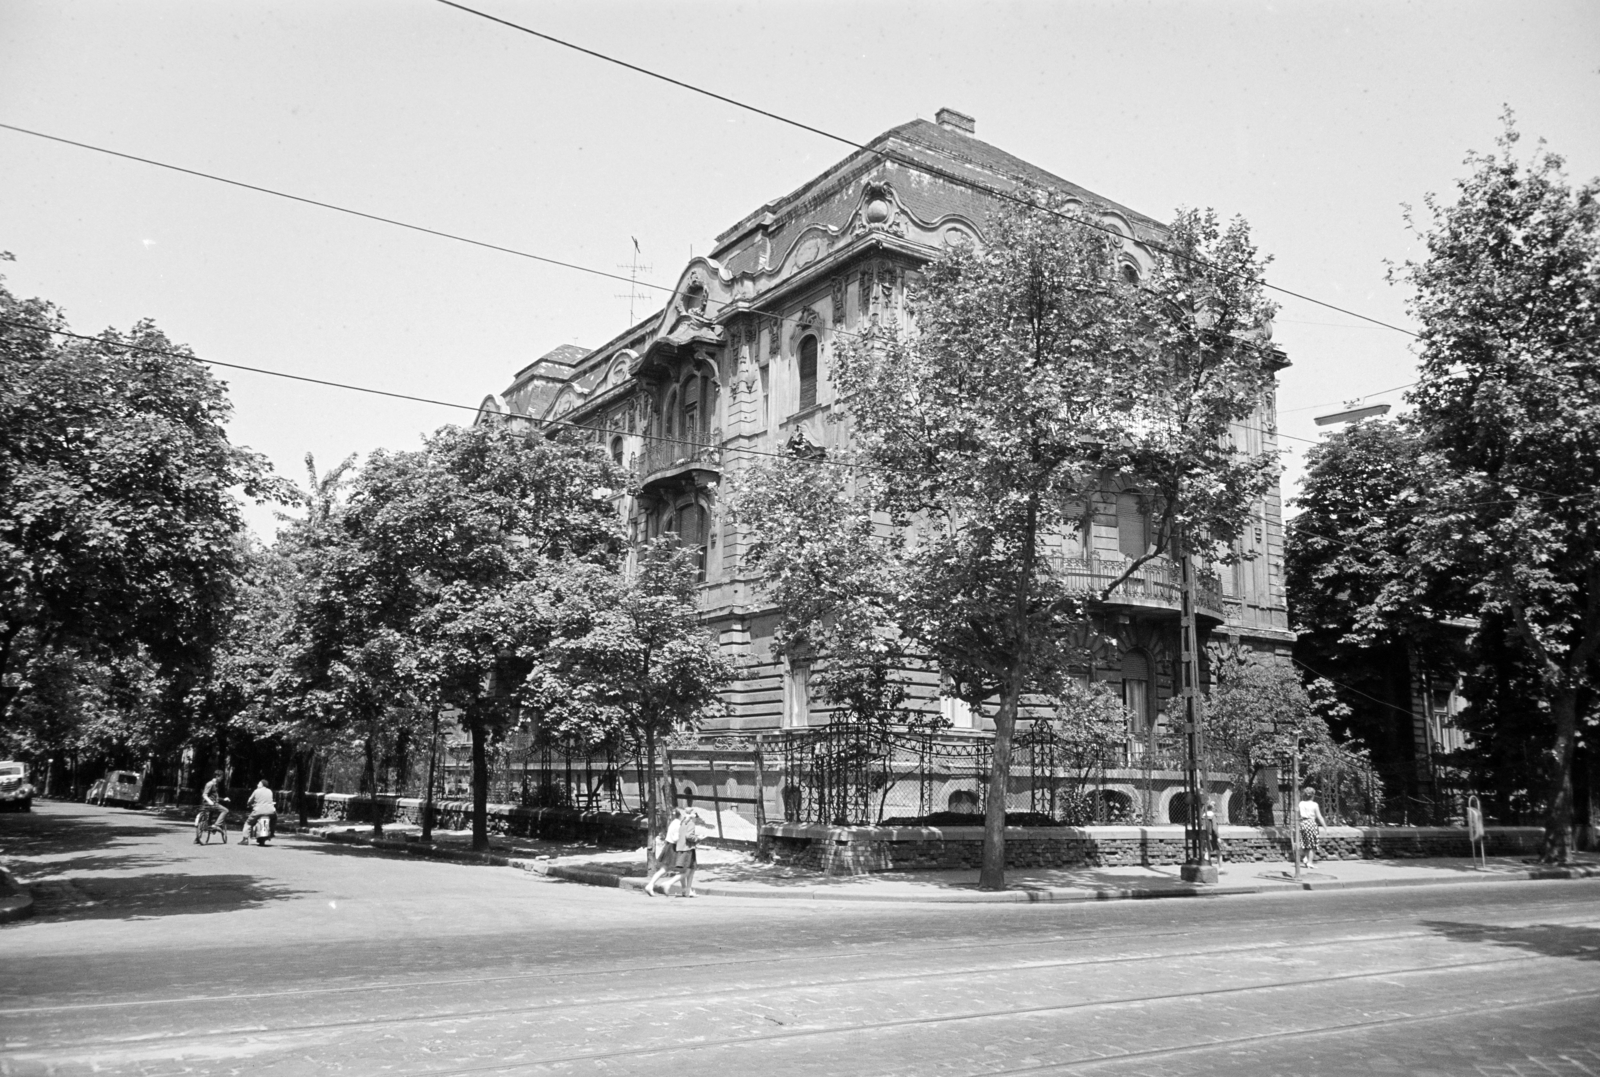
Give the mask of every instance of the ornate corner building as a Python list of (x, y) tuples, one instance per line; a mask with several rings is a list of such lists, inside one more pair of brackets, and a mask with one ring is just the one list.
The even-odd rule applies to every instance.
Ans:
[[(1153, 264), (1147, 244), (1164, 236), (1162, 223), (1085, 190), (976, 138), (972, 118), (942, 109), (935, 122), (916, 120), (890, 130), (797, 189), (746, 216), (718, 237), (711, 255), (689, 261), (667, 306), (592, 351), (564, 345), (522, 370), (502, 394), (484, 399), (480, 416), (525, 416), (536, 425), (557, 420), (591, 427), (616, 461), (633, 471), (637, 491), (623, 505), (637, 541), (670, 533), (698, 553), (704, 617), (742, 670), (728, 697), (728, 716), (707, 731), (719, 735), (748, 735), (821, 723), (827, 716), (809, 688), (809, 670), (771, 646), (777, 611), (762, 603), (759, 581), (740, 567), (740, 536), (718, 502), (718, 486), (761, 453), (835, 447), (847, 428), (827, 420), (835, 405), (828, 365), (841, 336), (874, 325), (903, 327), (913, 320), (918, 270), (950, 243), (983, 242), (984, 227), (1000, 197), (1025, 183), (1052, 188), (1081, 203), (1122, 236), (1124, 273), (1134, 280)], [(1119, 683), (1129, 712), (1128, 757), (1137, 756), (1164, 700), (1178, 691), (1179, 570), (1174, 561), (1156, 557), (1118, 587), (1098, 615), (1117, 644), (1097, 656), (1094, 679)], [(1277, 486), (1253, 508), (1239, 564), (1217, 567), (1203, 587), (1198, 612), (1210, 637), (1285, 655), (1293, 637), (1288, 628), (1282, 567), (1281, 499)], [(1146, 552), (1149, 526), (1137, 482), (1110, 484), (1089, 515), (1089, 526), (1060, 546), (1061, 569), (1091, 593), (1118, 576), (1128, 557)], [(942, 694), (936, 677), (925, 677), (913, 693), (922, 706), (979, 736), (988, 722)], [(1269, 396), (1234, 435), (1251, 454), (1276, 450), (1274, 400)]]

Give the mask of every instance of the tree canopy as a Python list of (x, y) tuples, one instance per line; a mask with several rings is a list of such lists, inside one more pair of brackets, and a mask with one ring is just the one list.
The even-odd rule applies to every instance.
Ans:
[[(1252, 504), (1270, 486), (1276, 462), (1236, 451), (1227, 435), (1269, 392), (1276, 363), (1262, 332), (1272, 310), (1259, 291), (1260, 262), (1241, 221), (1223, 228), (1211, 214), (1181, 213), (1150, 276), (1134, 283), (1123, 272), (1120, 244), (1075, 204), (1039, 191), (1036, 206), (997, 211), (981, 245), (956, 245), (929, 262), (910, 298), (915, 323), (905, 332), (880, 331), (838, 346), (831, 371), (853, 447), (830, 481), (851, 487), (839, 493), (806, 489), (821, 481), (801, 459), (773, 465), (753, 481), (791, 491), (741, 503), (760, 503), (768, 527), (754, 554), (786, 578), (819, 580), (818, 593), (873, 627), (854, 636), (864, 643), (901, 638), (977, 708), (994, 698), (995, 741), (980, 885), (1003, 886), (1005, 795), (1012, 734), (1024, 694), (1054, 695), (1087, 647), (1085, 597), (1061, 569), (1061, 537), (1076, 530), (1111, 482), (1137, 480), (1156, 523), (1153, 541), (1126, 569), (1169, 553), (1180, 530), (1209, 555), (1226, 558)], [(845, 529), (809, 528), (790, 507), (809, 499)], [(843, 580), (876, 578), (884, 583), (839, 589)], [(852, 572), (823, 580), (835, 564), (852, 566)]]
[(1548, 708), (1554, 730), (1545, 750), (1546, 859), (1564, 861), (1572, 848), (1574, 755), (1583, 729), (1593, 730), (1596, 659), (1600, 646), (1600, 437), (1600, 179), (1575, 187), (1566, 179), (1561, 158), (1541, 146), (1526, 162), (1515, 153), (1519, 136), (1509, 115), (1496, 154), (1470, 154), (1453, 203), (1427, 198), (1433, 221), (1420, 231), (1428, 255), (1396, 268), (1394, 276), (1414, 289), (1410, 308), (1420, 327), (1421, 381), (1409, 395), (1431, 488), (1410, 552), (1414, 571), (1390, 583), (1389, 594), (1415, 592), (1430, 572), (1443, 570), (1461, 582), (1461, 613), (1502, 618), (1524, 647), (1538, 677), (1533, 707)]
[[(232, 444), (223, 428), (231, 411), (224, 386), (186, 348), (171, 341), (149, 320), (124, 333), (109, 328), (90, 341), (69, 336), (61, 311), (43, 300), (21, 300), (0, 284), (0, 715), (9, 726), (14, 703), (29, 685), (35, 663), (58, 670), (65, 654), (108, 669), (131, 662), (149, 664), (165, 682), (162, 707), (169, 713), (204, 672), (228, 619), (229, 597), (241, 568), (243, 523), (235, 490), (262, 500), (286, 496), (263, 457)], [(172, 748), (180, 731), (174, 725), (159, 740)]]

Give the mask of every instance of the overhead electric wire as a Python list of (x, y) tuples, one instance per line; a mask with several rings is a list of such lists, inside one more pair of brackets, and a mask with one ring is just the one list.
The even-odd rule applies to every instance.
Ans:
[(675, 290), (645, 281), (635, 281), (630, 277), (505, 246), (276, 189), (59, 136), (6, 123), (0, 122), (0, 128), (14, 132), (147, 165), (380, 223), (584, 273), (668, 291)]
[[(1357, 401), (1363, 401), (1417, 385), (1420, 381), (1413, 381), (1352, 398)], [(1290, 409), (1280, 409), (1278, 414), (1292, 414), (1300, 412), (1341, 405), (1345, 401), (1334, 401)]]
[[(186, 351), (157, 347), (54, 328), (35, 322), (0, 317), (0, 324), (113, 348), (202, 363), (206, 365), (384, 397), (479, 413), (482, 405), (473, 405), (299, 374), (268, 368), (212, 359)], [(562, 419), (541, 419), (537, 415), (513, 413), (495, 413), (497, 418), (516, 419), (592, 434), (607, 432), (602, 428)], [(1298, 516), (1279, 523), (1284, 530), (1293, 527), (1327, 541), (1353, 549), (1367, 551), (1371, 546), (1350, 542), (1297, 524)], [(719, 450), (775, 459), (798, 459), (791, 454), (740, 446), (725, 446)], [(821, 461), (839, 467), (889, 474), (904, 474), (903, 469), (846, 461)], [(682, 442), (681, 438), (634, 431), (631, 435), (649, 441)], [(1453, 507), (1457, 509), (1487, 506), (1511, 502), (1491, 501)], [(1550, 494), (1549, 498), (1564, 499), (1578, 496)]]
[[(191, 168), (6, 123), (0, 122), (2, 129), (239, 188), (403, 229), (600, 277), (631, 283), (676, 295), (677, 287), (657, 284), (607, 271), (361, 210)], [(1259, 428), (1247, 427), (1256, 433), (1314, 444), (1320, 441), (1278, 431), (1270, 432)], [(798, 315), (785, 315), (755, 307), (748, 312), (786, 322), (798, 322)], [(861, 339), (865, 334), (835, 326), (831, 331), (836, 335)], [(719, 305), (732, 305), (719, 300)]]
[(1316, 677), (1328, 681), (1336, 686), (1370, 701), (1408, 715), (1416, 716), (1414, 711), (1379, 699), (1351, 686), (1320, 673), (1299, 659), (1290, 655), (1292, 661)]
[[(436, 0), (441, 4), (599, 60), (758, 115), (909, 167), (925, 170), (929, 168), (926, 162), (908, 160), (890, 152), (664, 74), (452, 0)], [(1263, 287), (1414, 338), (1420, 336), (1416, 332), (1271, 283), (1262, 278), (1252, 276), (1253, 281)], [(1127, 238), (1115, 229), (1048, 209), (1016, 194), (979, 184), (966, 177), (952, 177), (995, 196), (1035, 210), (1043, 209), (1057, 217), (1122, 238)], [(1168, 254), (1216, 269), (1222, 268), (1187, 253), (1175, 251), (1161, 244), (1146, 241), (1145, 245)], [(1013, 182), (1022, 182), (1018, 177), (1007, 175)]]

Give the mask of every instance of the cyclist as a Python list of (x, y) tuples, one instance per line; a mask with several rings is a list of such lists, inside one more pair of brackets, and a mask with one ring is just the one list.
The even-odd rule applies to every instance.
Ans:
[(229, 814), (221, 795), (225, 773), (219, 768), (211, 780), (207, 782), (202, 792), (202, 804), (196, 823), (195, 843), (202, 844), (202, 832), (216, 821), (225, 822)]
[(241, 832), (240, 843), (246, 844), (250, 836), (252, 826), (257, 819), (266, 816), (269, 820), (269, 838), (275, 835), (276, 810), (274, 794), (265, 779), (261, 779), (248, 798), (248, 812)]

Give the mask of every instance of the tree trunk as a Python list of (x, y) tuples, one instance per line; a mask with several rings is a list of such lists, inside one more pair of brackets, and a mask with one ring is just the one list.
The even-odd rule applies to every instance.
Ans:
[(489, 846), (487, 823), (488, 772), (486, 753), (487, 732), (480, 717), (469, 710), (472, 764), (472, 788), (473, 804), (472, 827), (472, 850), (480, 852), (488, 851)]
[(1005, 888), (1005, 814), (1010, 772), (1012, 741), (1030, 657), (1029, 611), (1036, 560), (1039, 504), (1038, 493), (1030, 496), (1011, 620), (1015, 629), (1014, 649), (1000, 705), (996, 715), (979, 883), (980, 890), (1000, 890)]
[(422, 805), (421, 832), (421, 841), (431, 842), (432, 838), (434, 807), (434, 791), (435, 771), (438, 743), (439, 709), (437, 703), (432, 709), (432, 725), (426, 786)]
[(646, 842), (648, 866), (653, 870), (654, 866), (654, 851), (657, 828), (658, 792), (656, 787), (657, 775), (653, 726), (647, 722), (645, 726), (645, 734), (647, 779), (643, 798), (647, 824)]
[(1555, 738), (1548, 757), (1549, 783), (1546, 799), (1545, 832), (1542, 862), (1552, 864), (1570, 864), (1573, 845), (1573, 789), (1572, 774), (1576, 743), (1577, 690), (1569, 686), (1556, 691), (1551, 700), (1551, 710), (1555, 725)]
[(381, 838), (383, 833), (378, 799), (375, 730), (370, 730), (365, 744), (367, 768), (367, 785), (372, 818), (374, 838)]
[(306, 802), (309, 762), (313, 749), (296, 752), (295, 760), (294, 799), (301, 829), (305, 830), (309, 824)]
[(1013, 736), (1022, 691), (1023, 669), (1020, 659), (1013, 669), (995, 717), (995, 730), (987, 796), (979, 888), (985, 890), (1003, 890), (1005, 886), (1005, 818)]

